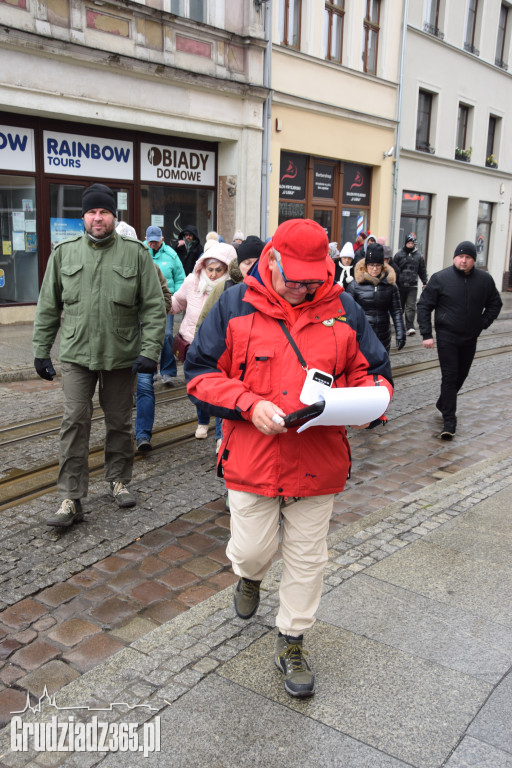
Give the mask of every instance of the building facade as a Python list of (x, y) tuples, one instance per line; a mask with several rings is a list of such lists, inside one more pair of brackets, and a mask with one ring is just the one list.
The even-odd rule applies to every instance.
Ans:
[(6, 0), (0, 3), (0, 225), (2, 248), (0, 263), (0, 322), (30, 321), (52, 245), (81, 230), (81, 195), (85, 186), (97, 180), (110, 185), (117, 194), (118, 217), (134, 226), (141, 240), (149, 223), (161, 226), (166, 242), (172, 241), (186, 224), (196, 224), (202, 241), (209, 230), (216, 229), (230, 242), (235, 230), (260, 232), (260, 178), (261, 174), (263, 107), (269, 91), (264, 86), (266, 46), (264, 35), (264, 7), (250, 0), (110, 0), (106, 1), (52, 0), (44, 4), (26, 0)]
[(371, 0), (274, 0), (273, 12), (272, 86), (270, 224), (271, 231), (283, 220), (299, 216), (313, 218), (326, 228), (330, 241), (336, 241), (340, 247), (347, 241), (353, 241), (361, 230), (369, 231), (390, 241), (391, 208), (403, 14), (403, 3)]
[(399, 153), (397, 157), (397, 216), (394, 244), (396, 249), (402, 247), (407, 234), (412, 231), (417, 235), (419, 249), (425, 253), (429, 275), (452, 263), (453, 248), (462, 240), (473, 240), (477, 247), (477, 266), (490, 272), (500, 290), (509, 288), (510, 266), (512, 179), (512, 149), (511, 138), (512, 101), (511, 45), (512, 5), (504, 0), (467, 0), (451, 4), (444, 0), (410, 0), (402, 81)]

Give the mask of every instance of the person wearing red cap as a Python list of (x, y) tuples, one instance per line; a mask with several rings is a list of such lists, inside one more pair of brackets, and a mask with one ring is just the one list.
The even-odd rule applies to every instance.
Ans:
[(392, 394), (392, 380), (388, 356), (370, 328), (362, 310), (334, 279), (335, 266), (328, 255), (328, 240), (323, 228), (313, 220), (295, 219), (281, 223), (245, 281), (224, 292), (204, 320), (188, 352), (185, 368), (188, 393), (194, 403), (207, 403), (212, 413), (224, 418), (224, 432), (217, 468), (228, 489), (231, 518), (231, 537), (226, 550), (239, 580), (233, 597), (237, 616), (248, 620), (257, 610), (260, 598), (260, 584), (278, 548), (280, 533), (283, 570), (279, 591), (280, 603), (276, 621), (278, 632), (275, 662), (283, 674), (287, 694), (301, 698), (313, 695), (316, 681), (303, 652), (303, 633), (313, 625), (322, 590), (322, 577), (327, 558), (327, 533), (335, 494), (344, 488), (351, 462), (345, 426), (313, 426), (298, 434), (296, 427), (285, 428), (282, 417), (304, 406), (301, 396), (308, 370), (317, 369), (337, 387), (386, 387)]

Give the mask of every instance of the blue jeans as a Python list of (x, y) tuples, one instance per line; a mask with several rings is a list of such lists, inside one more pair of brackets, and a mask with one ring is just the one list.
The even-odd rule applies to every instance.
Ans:
[(155, 399), (153, 379), (153, 374), (143, 373), (138, 373), (137, 378), (136, 403), (136, 409), (135, 432), (137, 442), (142, 439), (151, 440), (155, 414)]
[[(198, 406), (196, 406), (197, 416), (198, 420), (198, 424), (209, 425), (210, 421), (210, 414), (208, 408), (201, 408)], [(218, 417), (215, 417), (215, 433), (216, 439), (222, 438), (222, 419)]]
[(161, 375), (177, 376), (177, 364), (172, 351), (173, 339), (173, 326), (174, 316), (171, 314), (167, 314), (165, 336), (160, 358), (160, 371)]

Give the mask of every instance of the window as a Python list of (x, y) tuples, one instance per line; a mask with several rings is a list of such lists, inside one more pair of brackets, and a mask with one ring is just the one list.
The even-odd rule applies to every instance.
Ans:
[(486, 149), (486, 166), (494, 168), (498, 168), (495, 152), (495, 145), (497, 125), (498, 119), (493, 116), (489, 117), (488, 133)]
[(363, 65), (364, 72), (372, 74), (376, 74), (377, 68), (378, 37), (379, 32), (380, 8), (380, 0), (367, 0), (366, 7), (366, 16), (364, 20), (364, 42)]
[(475, 38), (477, 22), (478, 4), (478, 0), (468, 0), (467, 16), (466, 21), (466, 33), (464, 45), (465, 50), (479, 56), (479, 51), (475, 46)]
[(500, 67), (508, 71), (508, 66), (505, 61), (505, 49), (507, 33), (508, 7), (502, 4), (501, 7), (498, 28), (497, 44), (496, 47), (495, 62), (496, 66)]
[(180, 16), (196, 21), (206, 23), (206, 6), (207, 0), (171, 0), (171, 13)]
[(420, 89), (419, 93), (416, 136), (416, 149), (421, 151), (433, 153), (435, 149), (430, 146), (430, 132), (433, 98), (432, 94)]
[(477, 254), (476, 265), (479, 267), (487, 267), (488, 262), (489, 244), (492, 220), (492, 211), (493, 207), (492, 203), (480, 201), (479, 206), (477, 227), (476, 240), (476, 246)]
[(444, 35), (439, 28), (440, 6), (440, 0), (428, 0), (426, 10), (426, 19), (424, 23), (424, 31), (441, 39), (444, 39)]
[(295, 48), (300, 48), (300, 31), (301, 9), (301, 0), (280, 0), (279, 13), (279, 38), (282, 45)]
[(399, 247), (403, 246), (405, 242), (405, 238), (409, 233), (414, 232), (417, 238), (417, 247), (427, 261), (428, 240), (429, 228), (431, 216), (431, 207), (432, 195), (414, 191), (404, 191), (402, 195), (402, 205), (400, 221)]
[(325, 3), (324, 22), (324, 33), (325, 59), (341, 62), (342, 58), (343, 29), (344, 13), (344, 0), (330, 0)]
[(2, 244), (0, 256), (0, 304), (37, 302), (38, 290), (38, 239), (36, 227), (36, 203), (35, 178), (10, 175), (0, 175), (0, 233)]
[(468, 162), (471, 159), (472, 147), (466, 148), (467, 135), (470, 109), (467, 105), (459, 104), (456, 145), (455, 154), (456, 159)]

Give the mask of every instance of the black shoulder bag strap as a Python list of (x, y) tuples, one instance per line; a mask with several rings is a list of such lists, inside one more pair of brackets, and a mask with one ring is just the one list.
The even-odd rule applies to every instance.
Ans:
[(283, 332), (287, 338), (295, 353), (303, 369), (307, 371), (308, 370), (308, 366), (301, 353), (293, 338), (287, 328), (285, 323), (281, 318), (278, 322)]

